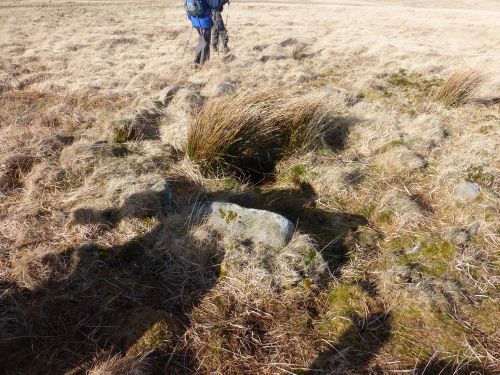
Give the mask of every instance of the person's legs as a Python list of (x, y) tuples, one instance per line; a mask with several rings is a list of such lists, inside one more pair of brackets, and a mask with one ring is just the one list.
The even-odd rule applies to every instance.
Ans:
[(214, 11), (212, 14), (214, 22), (212, 29), (212, 45), (214, 50), (218, 50), (219, 34), (218, 25), (216, 21), (217, 19), (217, 13), (220, 13)]
[(194, 60), (195, 64), (200, 64), (201, 59), (202, 47), (203, 46), (202, 41), (203, 37), (202, 36), (201, 29), (197, 28), (195, 28), (199, 36), (195, 52), (195, 58)]
[(228, 35), (227, 30), (224, 23), (222, 15), (219, 11), (218, 13), (217, 26), (219, 35), (225, 51), (228, 51)]
[(194, 63), (201, 65), (210, 58), (210, 45), (211, 29), (206, 29), (196, 28), (199, 35), (198, 43), (196, 49), (195, 59)]

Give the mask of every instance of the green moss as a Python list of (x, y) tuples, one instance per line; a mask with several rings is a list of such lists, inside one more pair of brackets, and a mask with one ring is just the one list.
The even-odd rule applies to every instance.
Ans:
[(226, 212), (224, 209), (220, 208), (219, 211), (220, 218), (226, 221), (226, 224), (228, 224), (233, 221), (238, 217), (238, 213), (234, 212), (235, 211), (230, 210)]
[(304, 263), (306, 267), (310, 265), (315, 259), (317, 255), (317, 251), (313, 248), (306, 248), (304, 252)]
[(392, 217), (393, 217), (393, 213), (390, 211), (382, 211), (378, 213), (377, 214), (375, 219), (378, 223), (382, 223), (387, 224), (391, 223)]
[(219, 279), (223, 280), (223, 279), (227, 278), (228, 275), (226, 263), (222, 262), (219, 269)]
[(172, 341), (174, 333), (173, 334), (172, 328), (167, 321), (162, 319), (163, 320), (156, 321), (129, 350), (131, 354), (132, 353), (144, 353), (148, 352), (157, 351), (165, 352), (171, 350)]
[(359, 315), (364, 315), (366, 310), (367, 302), (369, 298), (360, 286), (352, 284), (340, 284), (333, 287), (328, 295), (329, 313), (334, 315), (347, 317), (355, 313)]
[(420, 270), (430, 276), (437, 277), (447, 274), (450, 268), (450, 263), (454, 254), (454, 247), (449, 243), (444, 241), (436, 240), (436, 242), (424, 243), (421, 249), (413, 254), (405, 254), (402, 258), (402, 263), (405, 265), (418, 265)]
[(468, 342), (464, 338), (466, 334), (465, 328), (455, 320), (446, 312), (433, 311), (430, 307), (415, 300), (406, 299), (395, 305), (393, 310), (392, 335), (385, 348), (394, 355), (404, 360), (424, 362), (428, 361), (434, 353), (447, 353), (450, 363), (454, 360), (459, 361), (461, 356), (463, 357)]
[[(450, 265), (456, 250), (454, 246), (448, 242), (428, 234), (423, 233), (410, 236), (405, 236), (392, 240), (383, 246), (390, 251), (387, 267), (391, 267), (396, 262), (401, 265), (415, 268), (429, 276), (434, 277), (444, 276), (450, 274)], [(410, 253), (407, 252), (416, 246), (417, 242), (421, 245), (417, 251)]]
[(363, 206), (359, 208), (357, 212), (355, 212), (355, 213), (365, 217), (368, 219), (370, 219), (374, 216), (377, 206), (376, 204), (368, 204), (370, 205)]
[(313, 284), (313, 283), (310, 279), (306, 278), (303, 281), (303, 286), (307, 288), (310, 288)]
[(341, 338), (344, 344), (355, 346), (359, 344), (360, 338), (357, 330), (359, 323), (368, 311), (372, 310), (374, 303), (372, 299), (360, 286), (353, 284), (339, 284), (332, 287), (328, 295), (327, 304), (328, 302), (328, 309), (317, 326), (319, 331), (328, 335), (331, 340), (337, 340)]
[(278, 175), (278, 180), (289, 183), (298, 184), (306, 182), (315, 175), (313, 171), (307, 164), (299, 163), (294, 165), (288, 169), (283, 172), (279, 177)]
[(225, 190), (231, 190), (236, 189), (239, 185), (239, 183), (235, 178), (231, 177), (227, 177), (229, 178), (225, 178), (222, 182), (222, 185)]
[(404, 69), (400, 69), (397, 72), (380, 74), (376, 76), (376, 78), (385, 80), (387, 87), (385, 87), (381, 90), (381, 94), (386, 97), (390, 97), (399, 92), (403, 94), (407, 101), (400, 109), (400, 111), (414, 117), (420, 112), (415, 106), (417, 106), (427, 98), (435, 88), (440, 87), (444, 81), (439, 78), (425, 78), (422, 74), (415, 72), (409, 72)]

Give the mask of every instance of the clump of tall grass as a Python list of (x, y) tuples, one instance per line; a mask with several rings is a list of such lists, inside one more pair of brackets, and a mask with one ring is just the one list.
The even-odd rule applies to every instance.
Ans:
[(440, 88), (435, 92), (435, 99), (443, 103), (447, 107), (455, 107), (465, 103), (473, 97), (483, 82), (483, 76), (479, 73), (475, 71), (458, 71), (453, 73), (448, 77)]
[(214, 173), (238, 172), (240, 176), (245, 178), (270, 172), (278, 160), (288, 153), (309, 148), (314, 145), (316, 140), (322, 135), (329, 123), (329, 112), (324, 98), (309, 96), (294, 96), (276, 87), (270, 87), (258, 90), (245, 89), (230, 96), (213, 98), (207, 102), (193, 121), (189, 130), (186, 150), (189, 157), (201, 165), (205, 172)]

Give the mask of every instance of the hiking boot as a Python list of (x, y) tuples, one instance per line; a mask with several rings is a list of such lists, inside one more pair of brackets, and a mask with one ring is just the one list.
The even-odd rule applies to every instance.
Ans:
[(229, 53), (230, 51), (229, 47), (227, 46), (223, 46), (223, 53)]
[(213, 44), (212, 47), (214, 51), (218, 52), (218, 45), (217, 44)]

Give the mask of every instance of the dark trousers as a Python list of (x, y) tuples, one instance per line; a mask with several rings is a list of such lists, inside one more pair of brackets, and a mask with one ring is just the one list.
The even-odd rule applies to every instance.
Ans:
[(198, 42), (196, 49), (195, 59), (194, 62), (201, 65), (206, 61), (210, 59), (210, 47), (211, 29), (196, 28), (199, 35)]
[(212, 16), (214, 24), (212, 28), (212, 43), (214, 47), (217, 47), (219, 42), (219, 36), (224, 48), (227, 48), (228, 42), (228, 36), (223, 19), (222, 15), (220, 11), (213, 11)]

